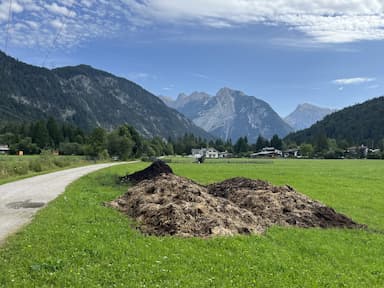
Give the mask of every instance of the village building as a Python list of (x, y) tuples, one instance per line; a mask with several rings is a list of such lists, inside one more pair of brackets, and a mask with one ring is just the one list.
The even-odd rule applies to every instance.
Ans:
[(219, 158), (219, 152), (214, 148), (208, 148), (205, 153), (206, 158)]
[(208, 158), (213, 158), (215, 159), (219, 158), (219, 152), (214, 148), (203, 148), (199, 149), (192, 149), (191, 153), (194, 158), (199, 158), (203, 157)]
[(300, 150), (296, 148), (292, 148), (292, 149), (285, 150), (283, 153), (284, 157), (287, 158), (299, 158), (300, 156)]
[(9, 154), (10, 149), (8, 145), (4, 145), (0, 144), (0, 154), (2, 155)]
[(363, 145), (359, 145), (361, 146), (356, 146), (348, 147), (345, 152), (345, 154), (347, 158), (366, 158), (369, 150), (367, 146)]
[(264, 147), (261, 152), (249, 154), (251, 158), (268, 157), (273, 158), (282, 157), (283, 155), (282, 151), (274, 148), (275, 147)]
[(228, 152), (229, 151), (225, 151), (223, 152), (219, 152), (219, 158), (232, 158), (233, 156), (233, 154)]

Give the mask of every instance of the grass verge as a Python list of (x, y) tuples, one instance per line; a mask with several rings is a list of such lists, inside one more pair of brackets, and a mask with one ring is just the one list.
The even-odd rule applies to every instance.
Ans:
[[(66, 192), (38, 214), (32, 224), (9, 240), (0, 250), (0, 287), (7, 287), (384, 287), (384, 234), (367, 231), (332, 229), (328, 230), (283, 228), (275, 227), (262, 236), (245, 236), (209, 239), (186, 239), (167, 237), (160, 238), (144, 236), (130, 228), (133, 224), (130, 220), (116, 211), (101, 205), (104, 201), (110, 201), (127, 190), (126, 186), (116, 184), (116, 176), (145, 167), (145, 162), (109, 168), (86, 176), (72, 184)], [(366, 191), (365, 196), (382, 203), (383, 197), (375, 187), (383, 182), (380, 176), (383, 168), (381, 162), (346, 161), (342, 167), (335, 161), (327, 162), (275, 161), (273, 165), (262, 165), (243, 168), (232, 165), (206, 165), (172, 164), (174, 171), (180, 175), (189, 176), (202, 183), (211, 182), (238, 175), (266, 179), (276, 184), (289, 183), (303, 193), (321, 196), (333, 206), (345, 206), (353, 218), (360, 218), (362, 206), (367, 206), (371, 217), (366, 217), (365, 223), (378, 229), (384, 230), (383, 220), (378, 220), (381, 213), (375, 203), (365, 202), (348, 207), (354, 197), (360, 197), (361, 191)], [(372, 168), (369, 178), (363, 178), (355, 187), (351, 171)], [(331, 181), (342, 176), (349, 185), (342, 185), (343, 189)], [(307, 175), (312, 176), (305, 181)]]
[(47, 155), (25, 156), (14, 156), (0, 156), (0, 185), (5, 183), (14, 181), (33, 176), (65, 169), (87, 165), (96, 163), (95, 161), (91, 161), (82, 156), (59, 156)]

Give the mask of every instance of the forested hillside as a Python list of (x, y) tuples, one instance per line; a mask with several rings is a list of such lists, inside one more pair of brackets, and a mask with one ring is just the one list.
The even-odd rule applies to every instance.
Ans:
[(359, 145), (363, 144), (369, 146), (377, 146), (384, 138), (384, 96), (382, 96), (344, 109), (327, 116), (323, 120), (318, 122), (309, 128), (289, 135), (284, 139), (287, 141), (293, 141), (299, 144), (304, 143), (314, 143), (315, 141), (323, 136), (334, 139), (338, 141), (344, 141), (350, 145)]
[(165, 105), (160, 99), (133, 82), (93, 68), (85, 65), (81, 65), (74, 67), (67, 67), (51, 70), (30, 65), (20, 62), (0, 52), (0, 121), (15, 122), (38, 120), (52, 117), (59, 121), (68, 122), (88, 131), (96, 127), (101, 127), (110, 130), (124, 124), (129, 124), (146, 137), (178, 138), (186, 133), (191, 133), (204, 138), (212, 138), (209, 134), (195, 125), (181, 114)]

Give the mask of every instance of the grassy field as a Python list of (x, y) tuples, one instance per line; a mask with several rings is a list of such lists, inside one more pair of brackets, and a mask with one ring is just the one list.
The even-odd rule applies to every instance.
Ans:
[(368, 225), (369, 230), (313, 229), (301, 229), (274, 227), (262, 236), (223, 237), (212, 239), (186, 239), (167, 237), (160, 238), (144, 236), (131, 228), (132, 222), (116, 211), (100, 204), (113, 199), (127, 190), (126, 186), (116, 184), (116, 176), (142, 168), (149, 164), (142, 163), (113, 167), (84, 177), (70, 186), (66, 192), (38, 214), (33, 223), (24, 230), (11, 238), (0, 250), (0, 287), (384, 287), (384, 183), (384, 161), (353, 160), (349, 161), (307, 160), (276, 160), (268, 164), (209, 162), (204, 164), (176, 163), (170, 164), (177, 174), (190, 177), (201, 183), (209, 183), (235, 176), (241, 176), (264, 179), (276, 184), (289, 184), (298, 190), (333, 207), (360, 222)]
[(24, 156), (20, 156), (0, 155), (0, 184), (2, 184), (27, 177), (28, 177), (57, 170), (85, 165), (94, 163), (86, 160), (85, 157), (79, 156), (56, 156), (44, 154), (42, 155)]

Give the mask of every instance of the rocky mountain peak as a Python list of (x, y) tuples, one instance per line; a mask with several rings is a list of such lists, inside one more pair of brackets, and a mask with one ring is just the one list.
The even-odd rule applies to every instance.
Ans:
[(184, 94), (175, 101), (167, 104), (176, 109), (194, 122), (198, 126), (215, 136), (226, 140), (231, 139), (235, 141), (240, 137), (247, 136), (250, 142), (255, 142), (259, 134), (270, 139), (275, 133), (282, 137), (293, 131), (277, 114), (267, 103), (252, 96), (248, 96), (243, 92), (226, 87), (224, 87), (217, 92), (215, 97), (203, 92), (195, 92), (188, 96)]
[(284, 119), (290, 126), (294, 128), (294, 130), (299, 130), (304, 129), (309, 127), (318, 121), (322, 120), (325, 116), (336, 111), (328, 108), (324, 108), (313, 105), (314, 104), (305, 103), (297, 106), (297, 108), (290, 114), (286, 117)]
[(221, 88), (217, 93), (216, 96), (220, 98), (230, 97), (243, 96), (247, 96), (241, 91), (235, 90), (227, 87), (223, 87), (225, 88)]

